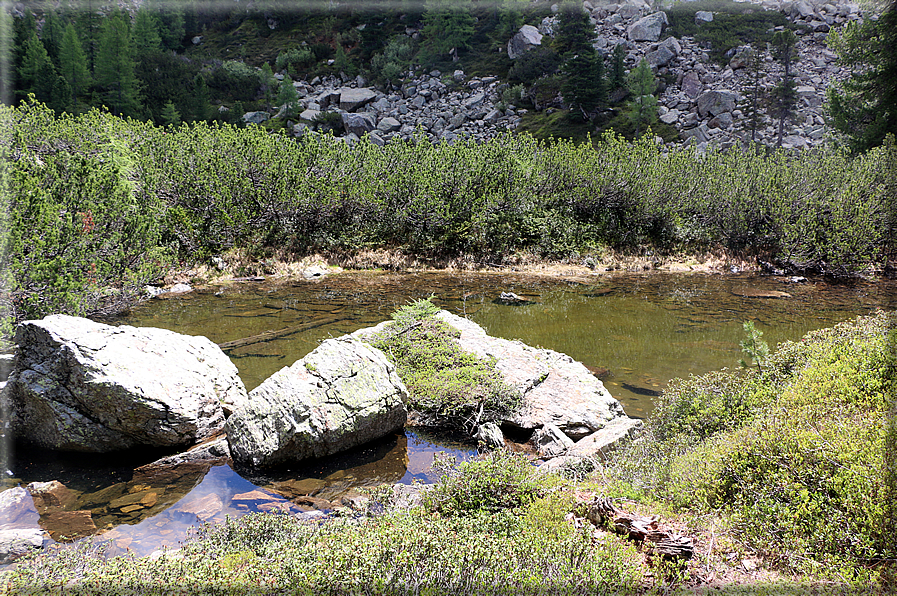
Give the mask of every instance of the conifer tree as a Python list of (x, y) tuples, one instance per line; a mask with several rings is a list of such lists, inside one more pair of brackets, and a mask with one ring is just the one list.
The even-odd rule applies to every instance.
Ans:
[(749, 84), (742, 110), (744, 115), (745, 130), (750, 131), (752, 143), (756, 142), (756, 136), (758, 128), (764, 125), (766, 119), (763, 113), (762, 106), (764, 102), (763, 90), (760, 84), (764, 70), (764, 62), (759, 52), (751, 47), (748, 51), (746, 70), (748, 76)]
[(611, 66), (609, 80), (610, 87), (614, 89), (624, 88), (625, 84), (625, 64), (626, 50), (622, 44), (617, 44), (614, 48), (611, 59)]
[(94, 75), (94, 79), (97, 86), (99, 99), (115, 113), (136, 118), (141, 110), (141, 103), (137, 80), (134, 73), (135, 65), (130, 52), (128, 18), (120, 13), (111, 16), (104, 21), (102, 25)]
[(471, 4), (469, 0), (427, 0), (423, 20), (424, 24), (423, 33), (425, 44), (433, 54), (443, 56), (449, 53), (452, 49), (459, 51), (469, 48), (474, 31), (474, 18), (471, 12)]
[(646, 131), (649, 126), (657, 121), (657, 99), (653, 94), (656, 89), (656, 82), (653, 72), (645, 59), (642, 59), (637, 67), (630, 72), (627, 78), (627, 88), (634, 98), (629, 102), (627, 115), (635, 130), (635, 136), (639, 137)]
[(61, 48), (64, 29), (63, 23), (53, 9), (46, 13), (41, 31), (41, 40), (55, 66), (59, 66), (59, 53)]
[(782, 63), (784, 70), (782, 81), (774, 90), (772, 95), (773, 101), (773, 113), (779, 119), (777, 139), (777, 145), (781, 146), (783, 141), (785, 120), (790, 118), (797, 101), (796, 87), (791, 71), (791, 64), (795, 57), (796, 35), (790, 30), (786, 29), (773, 34), (772, 47), (774, 57)]
[(19, 79), (17, 86), (19, 92), (23, 97), (30, 93), (34, 94), (39, 101), (48, 102), (50, 97), (56, 74), (46, 49), (38, 37), (36, 31), (25, 41), (22, 62), (18, 71)]
[(141, 7), (137, 12), (131, 34), (131, 47), (132, 55), (137, 59), (160, 52), (162, 49), (162, 42), (159, 33), (158, 21), (154, 13), (145, 7)]
[(73, 25), (70, 23), (66, 25), (60, 50), (60, 72), (69, 86), (73, 98), (77, 98), (90, 84), (90, 75), (84, 50)]
[(829, 34), (828, 43), (839, 55), (839, 62), (852, 68), (851, 77), (842, 83), (831, 86), (828, 91), (828, 109), (830, 120), (834, 127), (848, 137), (852, 150), (857, 152), (881, 145), (888, 134), (897, 135), (897, 0), (892, 0), (877, 20), (867, 19), (862, 25), (852, 24), (841, 33)]
[(259, 76), (260, 92), (265, 104), (267, 110), (270, 110), (275, 97), (277, 87), (277, 83), (270, 65), (266, 62), (262, 66)]
[(164, 124), (169, 125), (177, 125), (181, 123), (181, 118), (180, 114), (172, 102), (168, 101), (163, 107), (160, 115)]
[(210, 106), (209, 101), (209, 90), (204, 78), (201, 74), (197, 74), (194, 80), (194, 85), (192, 101), (193, 107), (193, 116), (195, 121), (205, 121), (209, 119)]
[(564, 69), (566, 76), (561, 88), (561, 94), (572, 109), (578, 109), (587, 120), (588, 114), (593, 111), (606, 100), (606, 88), (604, 80), (604, 69), (603, 58), (598, 54), (593, 45), (594, 29), (589, 16), (578, 2), (564, 4), (559, 11), (560, 21), (555, 46), (559, 54), (565, 58)]
[(298, 103), (300, 98), (289, 76), (286, 74), (280, 84), (276, 101), (277, 105), (282, 107), (282, 113), (285, 118), (291, 118), (296, 115)]

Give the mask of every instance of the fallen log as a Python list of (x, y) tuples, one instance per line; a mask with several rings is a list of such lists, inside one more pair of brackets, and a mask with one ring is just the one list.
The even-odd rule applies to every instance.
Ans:
[(301, 325), (286, 328), (277, 330), (270, 330), (251, 336), (218, 344), (222, 350), (227, 350), (287, 337), (293, 334), (310, 330), (317, 327), (338, 323), (344, 321), (350, 320), (351, 317), (330, 317), (305, 323)]
[(654, 544), (654, 551), (667, 558), (675, 558), (690, 559), (694, 552), (694, 542), (692, 538), (683, 535), (675, 531), (659, 527), (657, 516), (645, 517), (628, 513), (617, 508), (609, 498), (596, 495), (588, 505), (587, 512), (587, 517), (594, 525), (599, 527), (604, 526), (608, 521), (615, 532), (637, 541), (648, 541)]

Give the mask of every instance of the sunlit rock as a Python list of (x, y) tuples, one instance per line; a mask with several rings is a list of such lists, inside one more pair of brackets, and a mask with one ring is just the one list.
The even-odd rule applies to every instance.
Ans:
[(270, 467), (288, 462), (330, 455), (361, 445), (401, 429), (408, 417), (404, 405), (408, 392), (392, 366), (380, 351), (349, 337), (326, 341), (304, 358), (274, 374), (249, 394), (249, 401), (229, 418), (226, 428), (232, 456), (238, 464), (251, 467)]
[(224, 424), (224, 406), (233, 407), (246, 400), (246, 391), (234, 365), (221, 349), (207, 338), (187, 336), (163, 329), (108, 326), (79, 317), (53, 315), (38, 321), (27, 321), (19, 325), (16, 336), (19, 351), (15, 369), (10, 381), (12, 402), (15, 410), (15, 432), (18, 437), (49, 449), (89, 452), (106, 452), (142, 446), (168, 447), (194, 444), (218, 432)]

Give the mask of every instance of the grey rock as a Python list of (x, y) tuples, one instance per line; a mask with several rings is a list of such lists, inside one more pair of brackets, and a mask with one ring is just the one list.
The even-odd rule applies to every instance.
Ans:
[(375, 99), (377, 95), (373, 90), (365, 88), (343, 88), (339, 90), (339, 103), (340, 109), (349, 112), (353, 112)]
[(727, 90), (713, 90), (704, 93), (698, 97), (697, 102), (698, 112), (701, 117), (714, 116), (734, 110), (737, 102), (737, 96), (734, 92)]
[(493, 422), (489, 422), (478, 427), (474, 437), (478, 442), (491, 449), (497, 449), (505, 446), (505, 441), (504, 436), (499, 426)]
[(262, 111), (258, 111), (252, 112), (245, 113), (242, 117), (243, 122), (247, 124), (253, 124), (257, 125), (269, 119), (270, 115), (266, 112)]
[(666, 13), (659, 11), (641, 18), (627, 28), (627, 36), (630, 41), (658, 41), (664, 29), (669, 23)]
[(632, 435), (644, 427), (641, 420), (628, 418), (619, 418), (610, 422), (603, 428), (578, 441), (568, 450), (567, 454), (575, 457), (604, 458), (608, 453), (619, 441)]
[(507, 49), (508, 57), (513, 60), (518, 58), (536, 46), (541, 45), (542, 35), (537, 28), (531, 25), (523, 25), (519, 31), (514, 35), (508, 43)]
[(658, 67), (667, 66), (676, 55), (668, 47), (660, 46), (656, 50), (648, 52), (645, 57), (649, 65), (650, 65), (656, 68)]
[(531, 437), (530, 442), (536, 449), (540, 456), (547, 458), (556, 457), (565, 453), (569, 448), (573, 447), (574, 442), (561, 431), (558, 427), (551, 423), (547, 423), (541, 428), (536, 430)]
[(708, 23), (713, 21), (713, 13), (708, 11), (697, 11), (695, 14), (695, 24), (700, 25)]
[(342, 121), (344, 129), (347, 133), (353, 134), (360, 138), (366, 133), (372, 131), (376, 128), (376, 124), (372, 116), (366, 113), (355, 113), (347, 112), (342, 114)]
[(405, 405), (407, 390), (392, 365), (380, 351), (350, 337), (327, 340), (304, 358), (274, 374), (249, 394), (249, 401), (228, 419), (226, 428), (232, 456), (237, 464), (253, 467), (271, 467), (290, 462), (334, 454), (363, 444), (401, 429), (407, 420)]
[(390, 117), (386, 117), (379, 122), (376, 127), (378, 131), (385, 132), (393, 132), (399, 130), (402, 126), (400, 122), (394, 118)]
[(703, 85), (699, 78), (699, 75), (694, 71), (689, 71), (682, 80), (681, 85), (681, 89), (686, 95), (692, 99), (697, 98), (703, 90)]
[(43, 545), (44, 535), (44, 531), (40, 529), (30, 528), (19, 528), (15, 529), (6, 529), (0, 530), (0, 565), (8, 564), (35, 550), (39, 550)]
[(707, 124), (709, 128), (715, 128), (727, 130), (732, 127), (733, 121), (733, 116), (730, 112), (725, 112), (711, 119)]
[(205, 337), (192, 337), (161, 329), (105, 325), (81, 318), (64, 315), (53, 315), (38, 321), (26, 321), (18, 326), (16, 336), (20, 354), (10, 384), (16, 418), (15, 431), (19, 437), (49, 449), (89, 452), (105, 452), (141, 446), (171, 447), (194, 444), (217, 433), (224, 426), (225, 408), (232, 409), (247, 402), (246, 391), (234, 365), (218, 346)]
[(452, 80), (457, 83), (463, 82), (465, 79), (465, 75), (464, 71), (459, 69), (460, 70), (455, 70), (452, 76)]
[(531, 347), (519, 342), (488, 336), (481, 326), (443, 310), (436, 316), (461, 331), (459, 343), (463, 349), (482, 358), (495, 357), (497, 369), (508, 383), (522, 394), (522, 405), (518, 410), (505, 418), (501, 423), (525, 429), (535, 429), (552, 423), (575, 440), (604, 427), (610, 420), (625, 416), (621, 405), (605, 388), (602, 382), (593, 376), (585, 366), (562, 353)]

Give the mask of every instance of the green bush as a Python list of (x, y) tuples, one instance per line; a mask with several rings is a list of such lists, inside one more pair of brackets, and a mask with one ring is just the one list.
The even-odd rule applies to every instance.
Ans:
[(493, 513), (503, 509), (513, 509), (528, 505), (541, 496), (548, 483), (526, 456), (503, 450), (494, 451), (479, 459), (463, 462), (448, 469), (433, 488), (425, 493), (421, 504), (427, 509), (447, 516), (470, 515), (485, 512)]
[(894, 517), (894, 478), (886, 460), (894, 442), (892, 421), (897, 385), (895, 314), (883, 313), (808, 334), (801, 341), (784, 343), (768, 359), (762, 371), (752, 370), (739, 374), (720, 372), (672, 384), (647, 425), (649, 432), (641, 443), (632, 445), (619, 464), (615, 477), (693, 511), (723, 510), (745, 543), (781, 566), (813, 575), (874, 581), (882, 570), (876, 563), (895, 557), (894, 544), (890, 531)]

